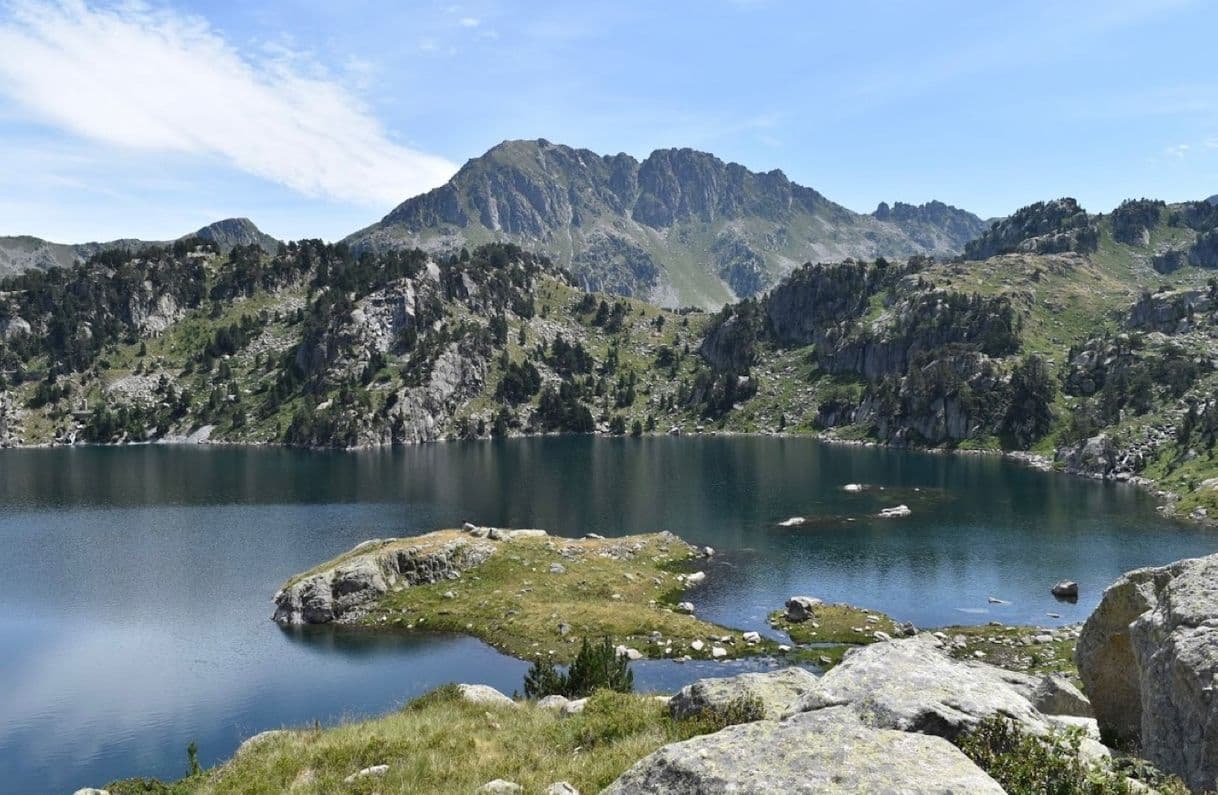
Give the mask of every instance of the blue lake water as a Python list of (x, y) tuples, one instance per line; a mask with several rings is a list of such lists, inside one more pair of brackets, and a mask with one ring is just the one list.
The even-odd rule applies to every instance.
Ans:
[[(519, 687), (526, 665), (469, 638), (414, 634), (388, 636), (325, 628), (285, 632), (270, 622), (271, 596), (283, 580), (370, 537), (413, 534), (470, 521), (500, 526), (541, 527), (562, 535), (616, 535), (665, 529), (720, 551), (707, 566), (709, 577), (690, 597), (704, 618), (744, 629), (764, 629), (764, 617), (793, 593), (855, 603), (925, 626), (987, 622), (1055, 624), (1082, 620), (1122, 570), (1218, 551), (1218, 534), (1160, 518), (1149, 495), (1130, 487), (1043, 473), (993, 458), (830, 446), (810, 440), (761, 438), (609, 439), (572, 437), (436, 445), (355, 453), (166, 446), (0, 451), (0, 791), (59, 792), (133, 775), (176, 777), (185, 771), (185, 746), (195, 740), (205, 765), (227, 758), (243, 738), (264, 729), (380, 713), (446, 681), (484, 682), (509, 692)], [(722, 664), (636, 663), (636, 682), (646, 689), (671, 690), (696, 677), (739, 670)], [(1073, 605), (1053, 600), (1048, 588), (1061, 577), (1080, 581), (1083, 596)], [(873, 514), (895, 504), (909, 504), (911, 517), (884, 521)], [(800, 528), (777, 526), (791, 515), (809, 518)], [(857, 494), (842, 490), (847, 482), (869, 486)]]

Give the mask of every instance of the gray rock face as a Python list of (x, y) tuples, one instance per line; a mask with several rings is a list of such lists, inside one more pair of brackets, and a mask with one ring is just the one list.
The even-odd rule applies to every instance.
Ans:
[(996, 714), (1009, 718), (1026, 730), (1040, 735), (1051, 728), (1041, 713), (1034, 708), (1028, 697), (1039, 684), (1035, 678), (983, 664), (956, 661), (941, 651), (930, 637), (921, 636), (878, 643), (850, 652), (841, 663), (818, 680), (816, 688), (800, 698), (790, 711), (795, 714), (845, 705), (866, 725), (953, 738)]
[[(355, 250), (417, 245), (434, 249), (457, 249), (474, 239), (510, 240), (548, 254), (575, 273), (588, 289), (667, 297), (677, 303), (721, 304), (731, 292), (741, 297), (755, 294), (796, 263), (862, 257), (958, 253), (983, 225), (974, 215), (936, 203), (919, 208), (901, 204), (881, 216), (856, 214), (814, 191), (791, 182), (781, 171), (758, 173), (692, 149), (658, 149), (641, 162), (625, 154), (606, 156), (541, 140), (503, 142), (467, 164), (444, 186), (405, 201), (379, 222), (347, 238)], [(704, 271), (677, 280), (669, 279), (669, 261), (692, 256)], [(710, 249), (693, 241), (714, 238)]]
[(702, 679), (682, 688), (669, 702), (669, 712), (676, 719), (688, 718), (710, 713), (722, 712), (744, 699), (755, 699), (761, 703), (766, 719), (776, 719), (782, 716), (798, 698), (816, 687), (818, 678), (802, 668), (792, 667), (775, 672), (767, 673), (747, 673), (732, 677)]
[(1032, 693), (1032, 705), (1043, 714), (1053, 716), (1070, 716), (1084, 718), (1093, 718), (1094, 714), (1091, 704), (1087, 697), (1062, 675), (1048, 675), (1043, 678)]
[(273, 620), (283, 625), (328, 623), (358, 618), (362, 609), (392, 589), (437, 582), (457, 576), (464, 570), (482, 564), (495, 550), (495, 544), (485, 541), (461, 538), (433, 548), (394, 546), (388, 542), (364, 542), (328, 568), (301, 578), (276, 593)]
[(1164, 567), (1140, 569), (1127, 573), (1106, 590), (1099, 606), (1084, 625), (1076, 651), (1076, 659), (1085, 690), (1091, 697), (1100, 730), (1115, 739), (1140, 742), (1141, 755), (1163, 769), (1178, 775), (1194, 789), (1213, 789), (1218, 778), (1218, 699), (1213, 694), (1218, 670), (1218, 554), (1203, 558), (1179, 561)]
[(704, 793), (850, 793), (871, 792), (904, 793), (1003, 793), (1002, 788), (950, 743), (938, 737), (869, 727), (860, 723), (853, 712), (841, 707), (801, 716), (782, 722), (764, 721), (733, 726), (716, 733), (669, 745), (641, 760), (604, 791), (612, 795), (636, 795), (640, 793), (665, 793), (669, 795), (700, 795)]

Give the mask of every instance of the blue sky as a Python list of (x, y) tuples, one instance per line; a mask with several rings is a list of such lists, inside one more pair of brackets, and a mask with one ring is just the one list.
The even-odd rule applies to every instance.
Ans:
[(65, 242), (131, 236), (165, 239), (225, 216), (246, 215), (275, 236), (338, 238), (381, 217), (399, 201), (443, 182), (461, 163), (506, 138), (544, 138), (605, 153), (624, 151), (640, 157), (659, 147), (692, 146), (762, 171), (775, 168), (855, 210), (870, 211), (879, 201), (940, 199), (985, 216), (1000, 215), (1035, 200), (1071, 194), (1093, 211), (1106, 211), (1126, 197), (1201, 198), (1218, 192), (1218, 76), (1214, 56), (1218, 4), (1207, 2), (783, 2), (779, 0), (703, 0), (699, 2), (325, 2), (310, 0), (249, 3), (0, 0), (0, 234), (27, 233)]

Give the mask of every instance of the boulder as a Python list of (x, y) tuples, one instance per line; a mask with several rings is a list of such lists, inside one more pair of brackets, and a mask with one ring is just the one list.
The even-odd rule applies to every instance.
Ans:
[(1057, 583), (1051, 588), (1051, 592), (1055, 597), (1063, 599), (1077, 599), (1079, 592), (1079, 587), (1077, 582), (1064, 580)]
[(389, 770), (389, 765), (385, 764), (381, 764), (368, 767), (360, 770), (344, 778), (344, 783), (349, 784), (355, 783), (359, 779), (371, 777), (383, 777)]
[(519, 705), (509, 697), (496, 689), (487, 685), (479, 684), (458, 684), (458, 690), (462, 699), (471, 703), (492, 706), (499, 706), (514, 707)]
[(557, 710), (561, 711), (569, 703), (569, 699), (561, 695), (548, 695), (538, 700), (537, 706), (541, 708)]
[(1032, 705), (1043, 714), (1054, 716), (1072, 716), (1082, 718), (1094, 718), (1094, 712), (1088, 698), (1065, 677), (1060, 675), (1046, 675), (1037, 685), (1031, 696)]
[(745, 793), (848, 793), (869, 792), (1002, 794), (1001, 787), (954, 746), (942, 738), (870, 727), (861, 724), (851, 711), (838, 707), (780, 722), (762, 721), (731, 726), (721, 731), (663, 747), (634, 765), (603, 792), (613, 795), (636, 795), (643, 792), (679, 795), (720, 792)]
[(1140, 755), (1165, 771), (1179, 775), (1192, 789), (1213, 789), (1218, 778), (1218, 702), (1214, 690), (1218, 669), (1218, 554), (1202, 558), (1179, 561), (1162, 567), (1140, 569), (1125, 574), (1105, 591), (1100, 603), (1084, 625), (1077, 644), (1076, 659), (1085, 690), (1090, 697), (1100, 729), (1106, 739), (1140, 744)]
[(804, 596), (793, 596), (788, 599), (785, 604), (785, 616), (788, 621), (797, 622), (801, 622), (813, 618), (813, 609), (823, 603), (820, 599)]
[(981, 663), (954, 660), (937, 647), (938, 641), (927, 635), (876, 643), (850, 652), (791, 707), (792, 715), (846, 704), (867, 726), (936, 735), (951, 739), (994, 715), (1005, 716), (1032, 733), (1043, 734), (1051, 728), (1041, 713), (1034, 708), (1028, 696), (1038, 684), (1035, 678)]
[(669, 702), (669, 712), (672, 717), (680, 719), (725, 712), (728, 708), (744, 699), (755, 699), (760, 702), (766, 718), (777, 719), (787, 711), (801, 695), (817, 687), (817, 677), (802, 668), (790, 667), (774, 672), (741, 674), (733, 677), (701, 679), (682, 688)]

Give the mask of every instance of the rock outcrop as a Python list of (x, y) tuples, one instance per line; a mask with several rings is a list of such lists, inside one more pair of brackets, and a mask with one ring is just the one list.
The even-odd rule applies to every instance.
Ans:
[(930, 635), (872, 644), (849, 653), (842, 662), (819, 679), (815, 688), (800, 698), (791, 709), (791, 715), (846, 705), (863, 723), (878, 728), (932, 734), (950, 739), (996, 715), (1011, 719), (1027, 731), (1040, 735), (1052, 727), (1029, 700), (1039, 682), (1036, 678), (987, 665), (954, 660), (944, 653)]
[(709, 714), (725, 714), (735, 705), (750, 701), (760, 707), (766, 718), (775, 719), (780, 717), (803, 695), (817, 687), (817, 677), (802, 668), (790, 667), (780, 671), (765, 673), (747, 673), (732, 677), (703, 679), (682, 688), (669, 702), (669, 712), (675, 718), (680, 719)]
[(839, 707), (799, 716), (782, 722), (762, 721), (729, 727), (719, 732), (666, 746), (637, 763), (604, 791), (612, 795), (659, 793), (674, 795), (720, 792), (747, 793), (847, 793), (870, 792), (931, 793), (1003, 793), (1002, 788), (952, 744), (942, 738), (865, 726), (851, 710)]
[(272, 620), (284, 625), (311, 624), (350, 621), (358, 618), (364, 609), (391, 590), (459, 578), (463, 572), (484, 562), (495, 552), (496, 546), (492, 541), (462, 537), (451, 538), (450, 534), (440, 533), (417, 539), (395, 539), (367, 541), (322, 568), (291, 581), (274, 596), (276, 607)]
[(1218, 670), (1218, 554), (1202, 558), (1179, 561), (1163, 567), (1139, 569), (1125, 574), (1106, 590), (1097, 609), (1085, 623), (1075, 653), (1083, 686), (1091, 699), (1102, 734), (1115, 741), (1137, 743), (1140, 755), (1168, 772), (1174, 773), (1195, 789), (1213, 789), (1218, 778), (1218, 698), (1214, 697)]

